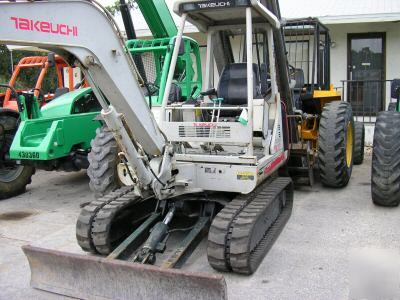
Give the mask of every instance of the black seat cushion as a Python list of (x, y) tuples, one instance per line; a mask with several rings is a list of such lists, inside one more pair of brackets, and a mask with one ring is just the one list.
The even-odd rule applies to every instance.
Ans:
[[(218, 97), (224, 99), (222, 105), (247, 105), (247, 63), (235, 63), (226, 65), (221, 75), (218, 87)], [(253, 64), (253, 97), (256, 97), (260, 95), (260, 82), (258, 70), (258, 66), (255, 64)]]

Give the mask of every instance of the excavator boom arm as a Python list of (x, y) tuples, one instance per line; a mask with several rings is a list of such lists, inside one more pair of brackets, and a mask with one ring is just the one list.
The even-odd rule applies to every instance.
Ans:
[[(59, 1), (21, 2), (12, 2), (0, 3), (0, 43), (29, 45), (53, 51), (65, 57), (75, 58), (90, 82), (97, 96), (104, 96), (117, 111), (123, 114), (124, 119), (135, 139), (148, 155), (160, 155), (165, 145), (165, 141), (147, 104), (135, 73), (134, 63), (131, 57), (127, 52), (121, 34), (112, 19), (95, 2), (87, 1), (61, 0)], [(106, 43), (99, 43), (99, 34)]]

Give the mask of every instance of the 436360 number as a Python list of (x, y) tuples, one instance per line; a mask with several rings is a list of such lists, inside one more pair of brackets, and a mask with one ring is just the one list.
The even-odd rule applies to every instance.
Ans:
[(22, 151), (20, 152), (19, 152), (18, 156), (22, 159), (39, 159), (39, 152), (26, 152)]

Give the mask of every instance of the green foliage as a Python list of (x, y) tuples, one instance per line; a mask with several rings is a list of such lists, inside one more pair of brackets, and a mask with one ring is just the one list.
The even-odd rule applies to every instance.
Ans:
[[(106, 7), (107, 11), (108, 10), (114, 17), (116, 13), (120, 11), (120, 3), (118, 0), (114, 2), (114, 4), (107, 6)], [(130, 9), (131, 10), (137, 9), (137, 4), (135, 0), (126, 0), (126, 2)]]
[[(10, 54), (6, 46), (0, 45), (0, 83), (3, 83), (8, 82), (9, 79), (11, 74), (10, 71), (11, 71), (10, 64)], [(0, 92), (2, 92), (1, 89)]]

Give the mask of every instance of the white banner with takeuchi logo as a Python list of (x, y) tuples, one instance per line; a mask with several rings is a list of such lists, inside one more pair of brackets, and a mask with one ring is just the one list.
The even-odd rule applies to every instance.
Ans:
[(55, 34), (70, 36), (78, 36), (78, 30), (77, 26), (73, 26), (65, 24), (57, 24), (50, 22), (46, 21), (42, 21), (24, 18), (14, 17), (10, 17), (11, 21), (14, 22), (15, 28), (18, 30), (36, 31), (39, 32)]

